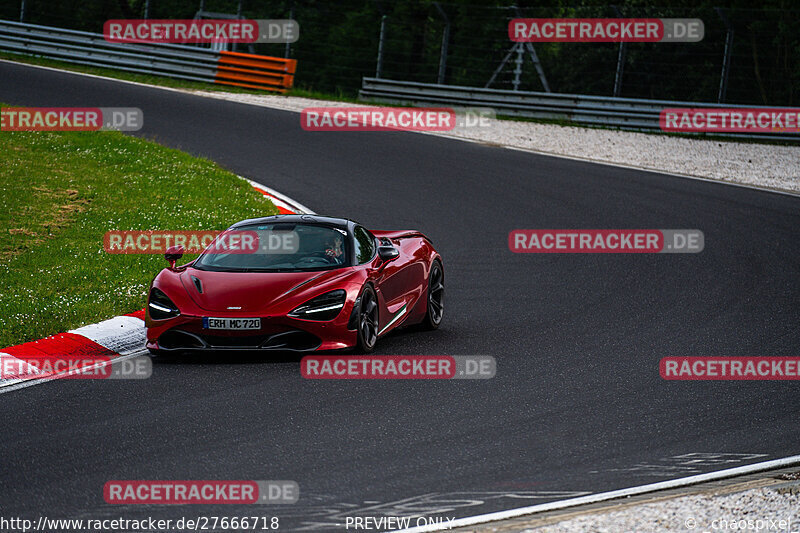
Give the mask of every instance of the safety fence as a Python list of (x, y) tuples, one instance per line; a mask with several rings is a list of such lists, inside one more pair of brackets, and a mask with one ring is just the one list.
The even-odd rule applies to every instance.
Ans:
[[(709, 108), (716, 109), (747, 108), (781, 109), (772, 107), (640, 99), (540, 92), (532, 92), (443, 85), (401, 81), (364, 77), (359, 95), (364, 100), (396, 104), (490, 107), (499, 115), (569, 122), (594, 126), (638, 130), (660, 130), (660, 114), (664, 108)], [(758, 139), (783, 140), (800, 140), (800, 133), (716, 133), (713, 135)]]
[(132, 44), (112, 43), (105, 40), (102, 34), (79, 31), (0, 20), (0, 50), (54, 59), (66, 62), (150, 75), (162, 76), (192, 81), (214, 83), (266, 91), (284, 92), (293, 85), (297, 61), (293, 59), (287, 59), (243, 53), (211, 50), (193, 46), (170, 44)]

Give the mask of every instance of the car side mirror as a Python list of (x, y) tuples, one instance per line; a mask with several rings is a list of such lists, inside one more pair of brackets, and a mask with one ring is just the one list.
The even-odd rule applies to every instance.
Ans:
[(378, 247), (378, 254), (382, 261), (386, 262), (394, 259), (399, 256), (399, 251), (394, 246), (388, 245), (383, 245)]
[(184, 247), (179, 245), (175, 245), (168, 248), (164, 256), (166, 260), (170, 263), (170, 269), (175, 269), (175, 263), (183, 256), (184, 252)]

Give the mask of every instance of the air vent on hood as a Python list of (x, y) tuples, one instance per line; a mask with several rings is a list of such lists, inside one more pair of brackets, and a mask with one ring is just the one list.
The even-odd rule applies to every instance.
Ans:
[(199, 293), (202, 294), (203, 290), (202, 283), (200, 279), (192, 275), (191, 278)]

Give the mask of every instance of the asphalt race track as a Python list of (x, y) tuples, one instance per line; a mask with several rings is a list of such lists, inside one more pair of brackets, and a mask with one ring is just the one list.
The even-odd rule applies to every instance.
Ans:
[[(278, 514), (282, 530), (343, 530), (335, 525), (349, 515), (401, 514), (411, 508), (434, 516), (468, 516), (800, 454), (800, 390), (795, 382), (668, 382), (659, 378), (658, 360), (666, 356), (797, 356), (800, 343), (800, 198), (736, 187), (528, 153), (414, 133), (308, 133), (300, 128), (299, 114), (0, 62), (0, 102), (33, 106), (139, 107), (145, 112), (142, 136), (213, 160), (235, 172), (277, 189), (320, 213), (351, 217), (374, 229), (421, 229), (431, 237), (445, 259), (447, 305), (443, 326), (437, 333), (402, 331), (380, 341), (377, 354), (492, 355), (497, 359), (497, 376), (490, 380), (418, 381), (314, 381), (301, 378), (298, 358), (266, 359), (227, 356), (157, 362), (150, 380), (61, 380), (1, 395), (0, 506), (6, 516), (79, 518)], [(302, 497), (298, 505), (255, 509), (251, 506), (114, 506), (103, 503), (102, 484), (113, 479), (289, 479), (299, 482)], [(694, 228), (705, 232), (705, 250), (699, 254), (513, 254), (506, 243), (510, 230), (535, 228)]]

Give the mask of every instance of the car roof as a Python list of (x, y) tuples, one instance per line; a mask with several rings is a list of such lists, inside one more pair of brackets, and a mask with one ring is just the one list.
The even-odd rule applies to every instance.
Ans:
[(300, 224), (319, 224), (347, 229), (357, 222), (348, 219), (318, 215), (304, 214), (286, 214), (284, 215), (278, 215), (249, 219), (238, 222), (228, 229), (238, 228), (247, 225), (258, 224), (291, 223)]

